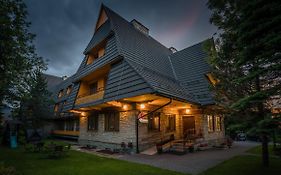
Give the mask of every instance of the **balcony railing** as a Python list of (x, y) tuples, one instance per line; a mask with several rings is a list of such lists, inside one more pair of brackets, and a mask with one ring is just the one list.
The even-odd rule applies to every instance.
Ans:
[(56, 135), (60, 135), (71, 136), (79, 136), (79, 131), (72, 131), (58, 130), (54, 130), (52, 133)]
[(90, 91), (86, 93), (79, 95), (76, 100), (76, 104), (81, 104), (90, 102), (100, 99), (102, 99), (104, 95), (104, 87), (100, 87), (102, 88), (99, 88), (95, 91)]

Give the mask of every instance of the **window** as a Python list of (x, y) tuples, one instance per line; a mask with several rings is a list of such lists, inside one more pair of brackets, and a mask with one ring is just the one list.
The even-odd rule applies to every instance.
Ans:
[(175, 131), (176, 127), (175, 123), (176, 125), (176, 116), (174, 115), (166, 115), (167, 117), (167, 130), (168, 132)]
[(214, 132), (215, 129), (214, 126), (215, 128), (214, 123), (214, 116), (210, 115), (207, 116), (208, 124), (208, 132)]
[(119, 112), (108, 112), (106, 113), (105, 114), (105, 131), (119, 131), (119, 118), (120, 120)]
[(94, 62), (95, 58), (95, 56), (91, 54), (90, 53), (87, 57), (87, 65), (92, 64)]
[(91, 131), (97, 131), (98, 129), (98, 113), (94, 113), (96, 114), (91, 114), (88, 118), (88, 130)]
[(103, 46), (99, 48), (99, 49), (88, 54), (87, 59), (87, 63), (86, 63), (87, 65), (91, 64), (97, 59), (103, 56), (104, 56), (105, 52), (105, 45), (103, 45)]
[(216, 131), (222, 131), (222, 120), (221, 116), (217, 116), (215, 117), (216, 119)]
[(209, 83), (210, 81), (213, 86), (214, 86), (220, 81), (214, 77), (212, 73), (207, 73), (206, 76), (209, 81)]
[(71, 85), (67, 87), (66, 94), (69, 95), (71, 93), (72, 89), (72, 85)]
[(93, 82), (95, 83), (91, 83), (89, 86), (90, 90), (90, 94), (94, 94), (97, 93), (98, 89), (98, 82)]
[(59, 104), (55, 104), (54, 108), (54, 112), (58, 112), (59, 108)]
[(64, 89), (60, 90), (58, 94), (58, 98), (61, 98), (63, 95), (63, 90)]
[(105, 48), (102, 48), (98, 50), (98, 58), (102, 57), (103, 55), (104, 57), (105, 52)]
[(106, 22), (108, 18), (104, 10), (102, 10), (100, 15), (96, 26), (96, 30)]
[(74, 131), (74, 121), (65, 121), (65, 131)]
[(148, 117), (148, 130), (151, 131), (160, 131), (160, 113), (158, 112), (157, 112), (150, 114)]

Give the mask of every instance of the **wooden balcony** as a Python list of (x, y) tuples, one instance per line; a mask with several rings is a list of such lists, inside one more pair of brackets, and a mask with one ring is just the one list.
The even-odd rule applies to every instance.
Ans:
[(75, 104), (82, 104), (92, 102), (103, 98), (104, 94), (104, 88), (102, 88), (104, 87), (100, 88), (95, 92), (89, 92), (82, 95), (79, 95), (76, 100)]
[(79, 131), (72, 131), (58, 130), (54, 130), (52, 133), (52, 134), (66, 136), (79, 136)]

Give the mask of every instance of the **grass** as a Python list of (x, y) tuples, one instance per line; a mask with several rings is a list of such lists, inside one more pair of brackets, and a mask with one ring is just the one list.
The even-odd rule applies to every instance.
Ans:
[(38, 153), (26, 153), (22, 148), (15, 149), (11, 149), (4, 147), (0, 147), (0, 162), (3, 162), (7, 165), (14, 166), (16, 170), (24, 175), (64, 175), (105, 175), (109, 174), (120, 175), (128, 174), (133, 175), (141, 175), (145, 174), (150, 175), (154, 174), (169, 175), (180, 175), (181, 173), (161, 169), (146, 165), (137, 164), (124, 161), (101, 157), (85, 153), (74, 151), (69, 151), (69, 156), (59, 159), (54, 160), (50, 159), (47, 159), (45, 155)]
[[(262, 151), (262, 149), (261, 145), (258, 146), (253, 148), (247, 151), (249, 153), (261, 155)], [(274, 145), (269, 145), (268, 149), (269, 147), (269, 155), (274, 155), (273, 146)]]
[(236, 174), (243, 175), (272, 175), (281, 174), (281, 159), (279, 158), (270, 158), (270, 166), (267, 168), (262, 166), (261, 163), (261, 157), (257, 156), (247, 155), (243, 155), (241, 156), (237, 156), (222, 163), (214, 167), (209, 169), (199, 175), (238, 175)]

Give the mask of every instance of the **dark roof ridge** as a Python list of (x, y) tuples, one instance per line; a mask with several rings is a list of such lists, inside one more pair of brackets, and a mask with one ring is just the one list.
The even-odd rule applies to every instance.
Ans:
[(185, 48), (176, 52), (171, 54), (172, 55), (176, 55), (181, 53), (182, 52), (197, 46), (209, 40), (212, 40), (212, 38), (208, 38), (206, 39), (201, 41), (196, 43), (197, 44), (192, 44), (192, 45)]

